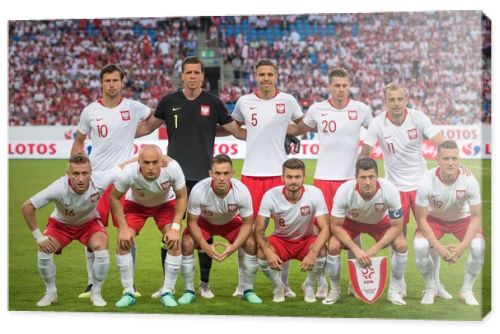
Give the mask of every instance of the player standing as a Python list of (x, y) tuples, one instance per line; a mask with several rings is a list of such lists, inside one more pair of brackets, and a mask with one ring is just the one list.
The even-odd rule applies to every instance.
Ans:
[[(136, 129), (140, 121), (150, 116), (150, 109), (142, 103), (122, 97), (122, 90), (125, 84), (124, 80), (125, 74), (124, 70), (117, 64), (108, 64), (100, 70), (100, 80), (102, 88), (102, 97), (87, 106), (82, 111), (75, 139), (71, 151), (72, 155), (85, 151), (84, 146), (85, 139), (88, 135), (92, 143), (92, 150), (89, 156), (93, 171), (102, 171), (112, 168), (119, 162), (128, 160), (133, 154), (133, 145)], [(97, 209), (105, 226), (107, 226), (110, 211), (109, 197), (112, 188), (111, 184), (99, 201)], [(92, 270), (94, 254), (86, 249), (86, 258), (88, 277), (88, 284), (84, 292), (78, 298), (88, 298), (93, 284)], [(112, 222), (117, 226), (114, 217)]]
[[(185, 176), (188, 195), (195, 184), (201, 180), (207, 177), (213, 155), (215, 137), (219, 128), (233, 134), (236, 138), (244, 140), (246, 136), (245, 130), (240, 128), (230, 115), (220, 98), (201, 88), (204, 80), (205, 68), (203, 62), (195, 57), (186, 57), (182, 63), (182, 75), (183, 89), (166, 95), (161, 100), (157, 107), (153, 117), (139, 126), (136, 136), (140, 137), (150, 133), (165, 122), (168, 138), (168, 144), (167, 155), (176, 160), (182, 168)], [(200, 295), (205, 298), (213, 298), (214, 295), (209, 286), (209, 277), (212, 259), (203, 252), (199, 252), (200, 270)], [(164, 245), (161, 249), (162, 265), (164, 264), (167, 251)], [(151, 296), (157, 299), (160, 295), (159, 291)]]
[[(418, 229), (415, 234), (414, 244), (417, 266), (424, 279), (426, 288), (424, 295), (421, 301), (422, 304), (433, 304), (435, 297), (439, 295), (434, 275), (439, 275), (439, 271), (433, 270), (434, 262), (430, 255), (431, 246), (447, 262), (451, 264), (456, 262), (468, 247), (471, 251), (466, 263), (464, 281), (460, 291), (460, 299), (469, 305), (479, 305), (472, 291), (473, 284), (481, 269), (484, 261), (485, 243), (481, 228), (481, 204), (479, 184), (473, 175), (464, 175), (459, 168), (460, 160), (458, 147), (455, 141), (446, 140), (439, 145), (437, 155), (438, 167), (432, 169), (426, 174), (418, 187), (416, 201), (416, 217)], [(453, 234), (460, 242), (456, 244), (444, 246), (440, 241), (445, 234)]]
[[(252, 196), (254, 218), (258, 214), (261, 201), (265, 191), (282, 184), (282, 164), (288, 158), (283, 148), (289, 124), (293, 122), (297, 122), (302, 119), (303, 113), (297, 101), (292, 95), (279, 91), (276, 86), (278, 78), (278, 71), (274, 62), (269, 59), (260, 59), (255, 66), (253, 75), (258, 88), (256, 92), (242, 96), (238, 99), (232, 116), (239, 124), (245, 124), (247, 132), (246, 144), (247, 148), (243, 166), (241, 180), (248, 188)], [(289, 296), (296, 296), (287, 284), (287, 278), (283, 278), (287, 288)], [(237, 289), (234, 295), (239, 295), (241, 289)], [(289, 269), (284, 269), (282, 273), (287, 274)]]
[[(326, 261), (326, 251), (325, 244), (330, 234), (328, 223), (328, 211), (321, 191), (314, 186), (304, 185), (305, 173), (305, 165), (301, 160), (292, 158), (283, 163), (282, 172), (284, 185), (275, 187), (266, 192), (261, 203), (259, 213), (256, 220), (255, 237), (259, 245), (259, 249), (257, 254), (259, 264), (263, 272), (271, 281), (273, 285), (273, 302), (285, 302), (285, 286), (277, 272), (283, 263), (293, 259), (301, 260), (301, 271), (308, 271), (308, 275), (303, 287), (306, 302), (311, 303), (316, 301), (313, 286), (322, 272)], [(271, 217), (275, 220), (275, 230), (269, 238), (265, 239), (266, 221)], [(317, 235), (314, 220), (321, 231)]]
[[(350, 83), (348, 71), (343, 68), (335, 68), (329, 72), (329, 88), (331, 95), (330, 99), (313, 104), (307, 111), (303, 120), (297, 124), (298, 131), (294, 134), (298, 135), (313, 131), (318, 133), (320, 147), (314, 179), (314, 185), (322, 191), (329, 211), (331, 211), (335, 194), (340, 185), (354, 177), (355, 165), (359, 151), (359, 141), (362, 128), (367, 128), (372, 119), (372, 113), (370, 107), (364, 103), (349, 99)], [(316, 296), (321, 299), (327, 298), (328, 286), (323, 274), (321, 275)], [(326, 271), (332, 271), (332, 267), (327, 258)]]
[[(171, 244), (165, 264), (164, 286), (162, 290), (161, 303), (168, 306), (175, 302), (172, 296), (172, 292), (175, 287), (175, 279), (180, 268), (182, 258), (180, 250), (179, 238), (182, 219), (187, 206), (187, 194), (184, 177), (182, 170), (176, 161), (170, 160), (166, 167), (162, 167), (162, 151), (157, 145), (144, 145), (139, 152), (139, 162), (129, 166), (123, 171), (115, 182), (111, 195), (111, 209), (118, 222), (118, 231), (116, 255), (116, 260), (124, 290), (124, 294), (115, 305), (119, 307), (126, 307), (135, 304), (134, 271), (134, 263), (130, 250), (135, 242), (135, 238), (139, 233), (149, 217), (153, 217), (161, 233), (166, 244)], [(122, 206), (120, 199), (125, 193), (125, 204)]]
[[(416, 190), (420, 181), (426, 172), (427, 168), (423, 153), (423, 144), (424, 138), (428, 138), (437, 147), (443, 140), (441, 132), (422, 111), (407, 108), (408, 101), (405, 89), (399, 84), (391, 83), (384, 88), (384, 99), (387, 110), (374, 118), (368, 129), (359, 158), (368, 157), (377, 141), (382, 149), (386, 178), (399, 189), (404, 216), (404, 223), (403, 232), (406, 236), (411, 209), (415, 216), (415, 206)], [(438, 287), (440, 297), (450, 300), (451, 296), (440, 283), (439, 275), (435, 275), (435, 280)], [(438, 273), (440, 257), (437, 253), (431, 251)], [(401, 295), (406, 296), (406, 286), (404, 283), (401, 287)]]

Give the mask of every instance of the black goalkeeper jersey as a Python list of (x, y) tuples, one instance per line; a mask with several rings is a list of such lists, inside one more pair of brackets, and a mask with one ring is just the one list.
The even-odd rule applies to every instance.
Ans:
[(208, 177), (208, 173), (213, 152), (215, 138), (217, 126), (227, 124), (233, 121), (226, 108), (220, 98), (204, 90), (195, 100), (188, 100), (182, 91), (180, 90), (163, 97), (157, 107), (154, 116), (165, 121), (169, 141), (168, 144), (167, 154), (179, 163), (184, 173), (186, 180), (193, 180), (198, 181)]

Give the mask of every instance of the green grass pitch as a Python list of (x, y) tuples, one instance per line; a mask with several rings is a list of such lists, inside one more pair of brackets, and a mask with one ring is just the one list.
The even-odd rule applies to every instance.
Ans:
[[(443, 263), (441, 267), (441, 281), (454, 298), (450, 300), (436, 299), (435, 304), (423, 306), (420, 301), (424, 283), (416, 268), (412, 242), (415, 225), (413, 219), (408, 227), (409, 261), (405, 276), (408, 288), (407, 306), (394, 306), (386, 301), (385, 294), (372, 306), (347, 295), (347, 273), (344, 251), (341, 278), (342, 299), (334, 305), (326, 306), (318, 302), (311, 304), (304, 303), (300, 287), (306, 274), (299, 271), (298, 261), (293, 261), (290, 273), (290, 283), (298, 297), (279, 304), (272, 303), (272, 286), (259, 270), (254, 288), (264, 301), (262, 305), (253, 305), (231, 296), (237, 284), (237, 273), (236, 254), (222, 263), (214, 263), (211, 275), (211, 286), (216, 296), (212, 301), (198, 297), (193, 304), (168, 309), (160, 305), (158, 300), (151, 299), (149, 295), (161, 286), (163, 279), (159, 253), (160, 235), (154, 224), (148, 222), (137, 239), (138, 251), (135, 278), (136, 287), (143, 295), (134, 306), (122, 310), (113, 306), (120, 297), (122, 289), (114, 256), (116, 229), (108, 228), (111, 260), (109, 273), (103, 289), (103, 297), (109, 304), (102, 309), (93, 307), (88, 300), (77, 299), (78, 295), (87, 284), (83, 246), (76, 241), (65, 249), (62, 256), (56, 256), (58, 297), (58, 304), (42, 309), (44, 311), (108, 312), (232, 315), (314, 317), (461, 320), (480, 320), (491, 308), (491, 160), (465, 160), (464, 164), (481, 180), (483, 204), (483, 228), (486, 240), (485, 263), (481, 275), (476, 281), (474, 292), (481, 303), (481, 307), (471, 307), (459, 302), (458, 293), (463, 280), (464, 265), (468, 252), (455, 265)], [(12, 311), (41, 311), (35, 304), (43, 295), (44, 287), (37, 270), (36, 245), (20, 213), (20, 206), (25, 200), (48, 185), (65, 172), (66, 164), (63, 160), (9, 160), (9, 213), (8, 236), (9, 240), (8, 269), (8, 308)], [(38, 211), (38, 223), (43, 230), (53, 205)], [(307, 160), (307, 183), (311, 184), (315, 166), (315, 160)], [(183, 290), (183, 280), (179, 273), (176, 297), (180, 296)], [(239, 177), (242, 161), (235, 160), (236, 177)], [(363, 239), (364, 248), (373, 241), (367, 237)], [(454, 238), (446, 237), (445, 241), (451, 243)], [(390, 254), (387, 248), (382, 255)], [(199, 274), (197, 265), (196, 282)]]

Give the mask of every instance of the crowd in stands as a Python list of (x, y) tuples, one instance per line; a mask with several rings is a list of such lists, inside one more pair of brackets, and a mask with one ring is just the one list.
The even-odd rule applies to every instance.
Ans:
[(279, 72), (279, 88), (296, 96), (305, 111), (311, 104), (329, 97), (327, 71), (336, 66), (343, 66), (352, 73), (351, 97), (368, 103), (376, 115), (383, 110), (383, 87), (390, 82), (399, 82), (408, 88), (410, 105), (427, 113), (436, 124), (468, 124), (491, 121), (491, 28), (486, 20), (482, 22), (479, 12), (448, 11), (438, 12), (247, 16), (70, 20), (32, 21), (9, 21), (9, 125), (76, 124), (82, 108), (99, 97), (99, 69), (107, 63), (117, 62), (127, 70), (127, 86), (123, 95), (139, 100), (154, 109), (162, 96), (178, 88), (181, 61), (185, 56), (196, 55), (201, 42), (197, 39), (203, 36), (203, 47), (215, 48), (224, 62), (232, 67), (234, 76), (223, 79), (218, 93), (231, 111), (238, 97), (249, 92), (254, 88), (251, 70), (257, 59), (265, 57), (277, 60)]

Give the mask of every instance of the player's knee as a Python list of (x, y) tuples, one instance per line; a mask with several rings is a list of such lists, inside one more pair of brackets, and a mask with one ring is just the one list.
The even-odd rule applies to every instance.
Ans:
[(407, 252), (407, 248), (408, 249), (406, 240), (402, 234), (396, 238), (393, 242), (393, 249), (398, 253), (403, 253)]
[(342, 246), (342, 245), (338, 239), (334, 237), (331, 237), (328, 243), (328, 254), (332, 255), (336, 255), (340, 254)]
[(318, 254), (318, 257), (325, 257), (327, 252), (326, 247), (327, 246), (325, 246), (321, 248)]
[(97, 251), (106, 250), (108, 249), (108, 241), (107, 237), (104, 233), (100, 232), (96, 233), (95, 233), (91, 236), (87, 245), (87, 247), (93, 251)]
[(187, 234), (183, 236), (182, 241), (182, 253), (185, 257), (186, 256), (193, 254), (195, 245), (195, 243), (193, 239), (190, 235)]
[(255, 240), (253, 236), (251, 234), (247, 239), (243, 245), (243, 249), (247, 255), (255, 255), (257, 250), (257, 245)]
[(257, 258), (260, 260), (265, 260), (266, 258), (263, 251), (259, 248), (258, 247), (257, 254)]
[(482, 238), (476, 237), (471, 241), (470, 248), (470, 253), (474, 260), (482, 263), (484, 260), (485, 244), (485, 240)]
[(427, 239), (423, 238), (415, 238), (413, 242), (415, 254), (416, 256), (416, 262), (419, 263), (426, 257), (429, 256), (430, 245)]

